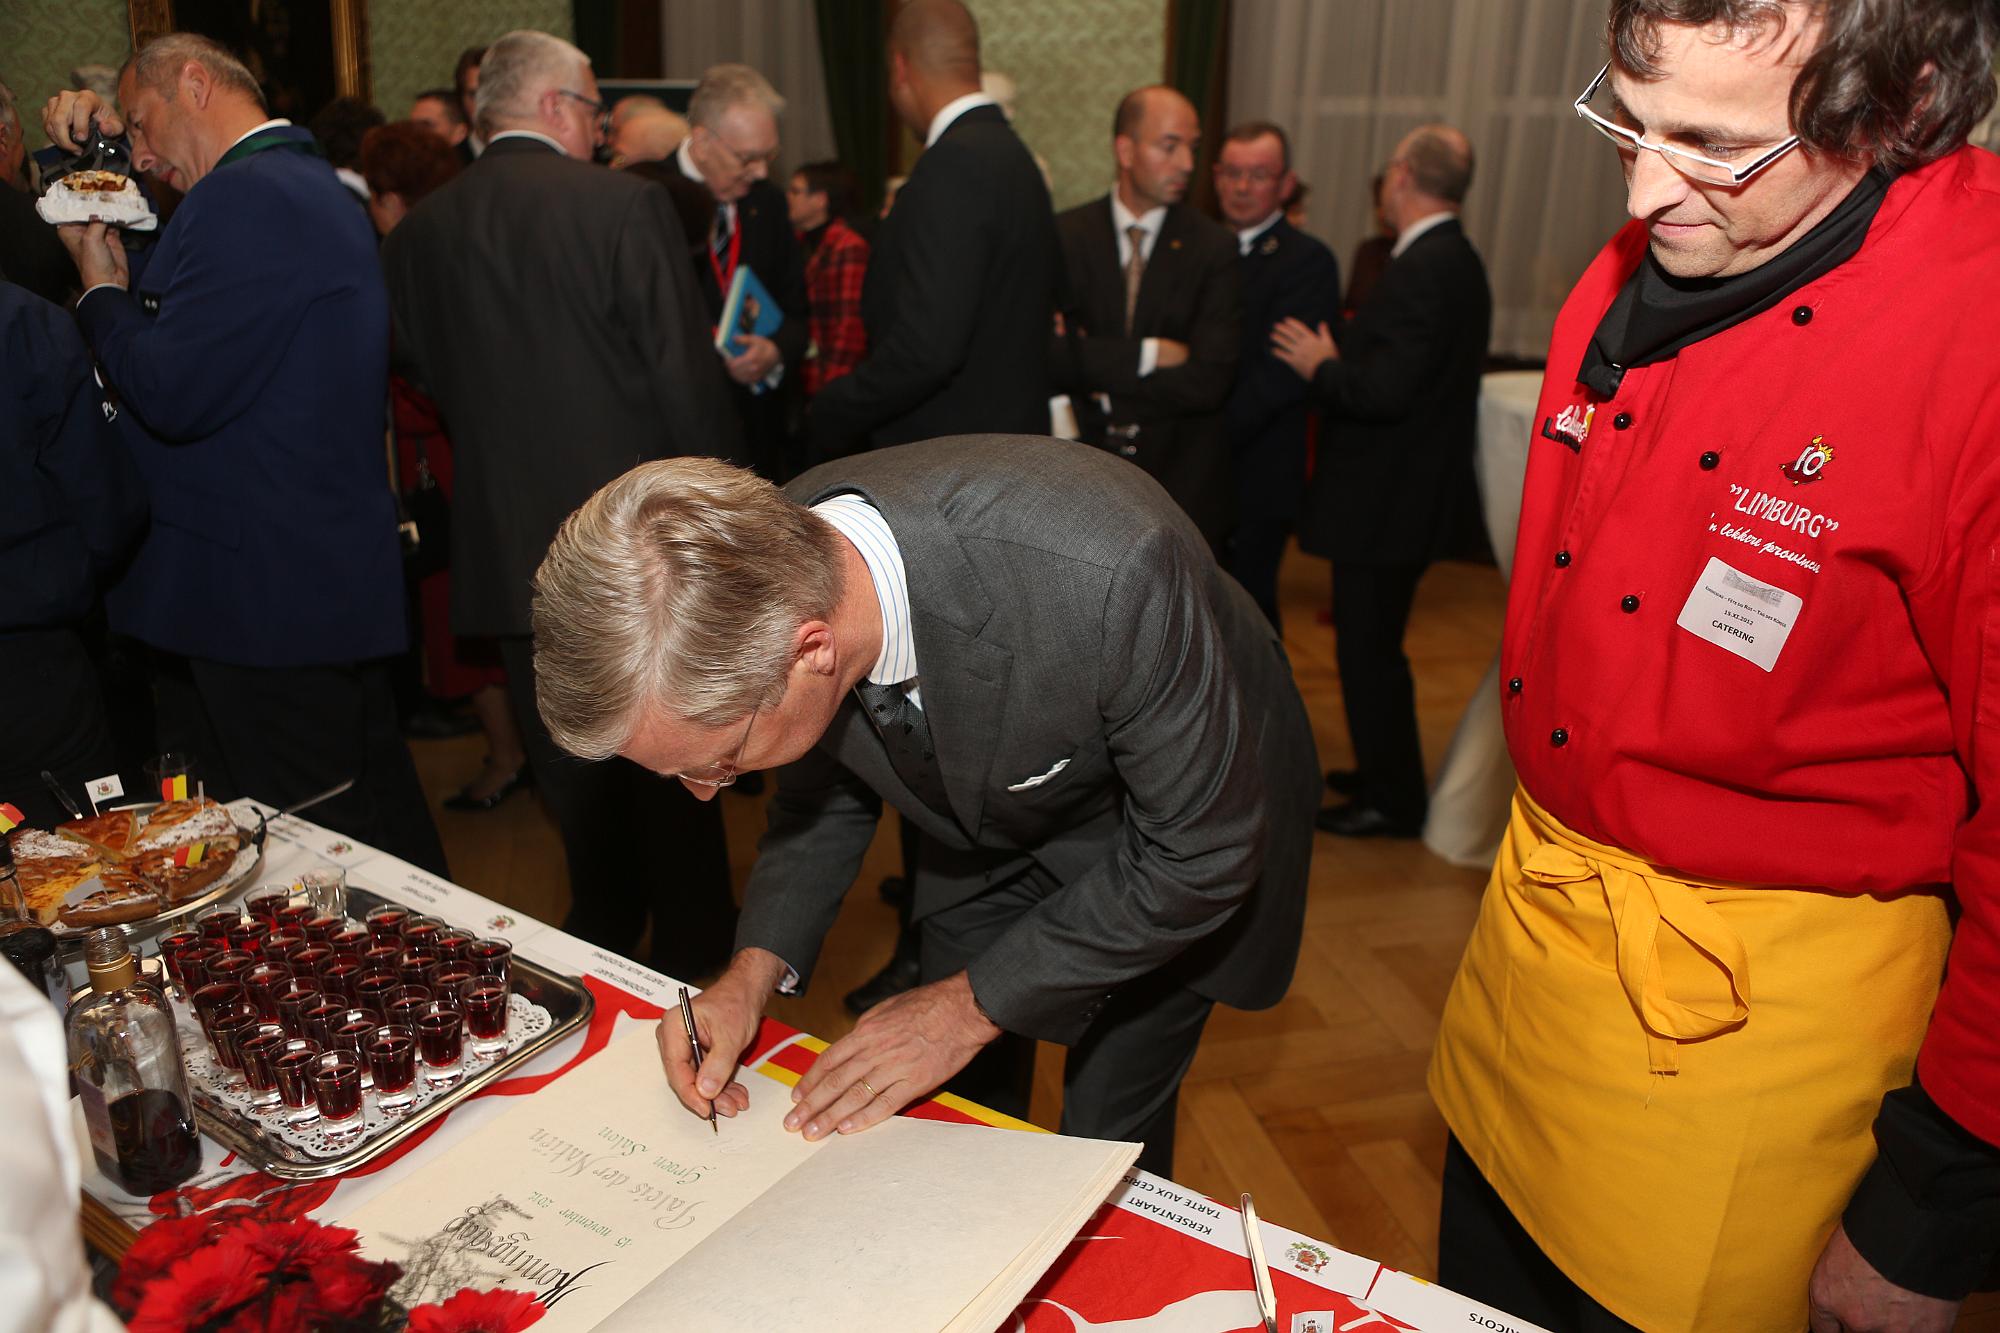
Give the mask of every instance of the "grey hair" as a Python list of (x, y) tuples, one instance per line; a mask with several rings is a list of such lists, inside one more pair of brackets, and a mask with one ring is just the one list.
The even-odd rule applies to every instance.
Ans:
[(1463, 203), (1473, 178), (1475, 159), (1469, 140), (1450, 127), (1432, 124), (1415, 130), (1406, 138), (1400, 157), (1409, 170), (1416, 186), (1424, 195), (1456, 205)]
[(517, 30), (507, 33), (490, 45), (479, 65), (480, 76), (475, 98), (475, 122), (483, 139), (508, 127), (501, 122), (532, 120), (535, 102), (544, 94), (576, 80), (591, 64), (588, 56), (572, 44), (550, 34), (534, 30)]
[(196, 33), (176, 32), (163, 35), (151, 41), (127, 60), (120, 75), (128, 71), (140, 85), (155, 90), (166, 100), (173, 100), (181, 70), (189, 63), (201, 64), (216, 85), (250, 98), (260, 109), (265, 107), (263, 92), (255, 77), (244, 63), (218, 42)]
[(830, 525), (753, 473), (712, 459), (682, 458), (643, 463), (603, 488), (565, 521), (533, 579), (534, 674), (539, 711), (558, 746), (579, 757), (603, 760), (623, 750), (651, 710), (659, 709), (704, 726), (730, 725), (782, 696), (794, 658), (796, 631), (806, 620), (830, 618), (842, 592), (841, 538)]
[(725, 63), (708, 67), (691, 96), (687, 116), (690, 125), (716, 130), (722, 115), (738, 105), (761, 104), (775, 117), (783, 113), (786, 101), (760, 72), (745, 64)]

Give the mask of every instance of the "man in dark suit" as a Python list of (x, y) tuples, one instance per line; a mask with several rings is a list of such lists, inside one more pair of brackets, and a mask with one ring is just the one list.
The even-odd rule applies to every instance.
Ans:
[(49, 140), (73, 153), (89, 142), (89, 126), (131, 135), (133, 165), (186, 195), (155, 243), (128, 259), (120, 234), (100, 223), (59, 228), (85, 286), (75, 317), (121, 410), (121, 427), (149, 490), (153, 522), (126, 575), (107, 597), (111, 627), (173, 658), (172, 669), (193, 679), (188, 715), (161, 721), (214, 740), (195, 760), (211, 795), (249, 795), (282, 806), (351, 779), (353, 788), (316, 808), (315, 819), (440, 873), (444, 857), (396, 717), (386, 659), (406, 647), (401, 559), (382, 449), (388, 361), (388, 307), (369, 221), (300, 128), (268, 119), (255, 78), (233, 56), (205, 37), (173, 33), (149, 43), (120, 75), (121, 117), (90, 92), (61, 92), (44, 108)]
[[(744, 349), (724, 362), (753, 464), (761, 474), (780, 482), (799, 469), (785, 457), (790, 403), (799, 394), (808, 339), (808, 305), (802, 256), (791, 229), (784, 194), (767, 179), (779, 151), (778, 115), (785, 102), (756, 70), (737, 63), (708, 68), (690, 99), (688, 136), (681, 141), (665, 179), (676, 193), (701, 196), (712, 219), (707, 234), (699, 239), (695, 270), (710, 326), (720, 322), (729, 285), (738, 266), (753, 272), (783, 313), (783, 323), (769, 336), (739, 334)], [(684, 219), (694, 210), (691, 200), (680, 211)]]
[(1193, 519), (1211, 545), (1218, 547), (1230, 523), (1232, 490), (1223, 410), (1238, 360), (1242, 298), (1232, 236), (1184, 201), (1199, 145), (1200, 123), (1191, 102), (1170, 87), (1148, 87), (1127, 94), (1113, 121), (1118, 182), (1110, 195), (1066, 212), (1057, 219), (1067, 281), (1061, 326), (1052, 351), (1056, 386), (1070, 396), (1082, 437), (1132, 461), (1154, 476)]
[(1034, 1037), (1067, 1044), (1063, 1131), (1146, 1142), (1145, 1168), (1170, 1172), (1175, 1098), (1213, 1003), (1265, 1008), (1284, 995), (1297, 956), (1319, 774), (1302, 705), (1276, 634), (1156, 482), (1108, 455), (1044, 437), (957, 437), (866, 454), (813, 469), (781, 493), (742, 472), (689, 459), (635, 469), (567, 522), (537, 577), (536, 627), (549, 727), (573, 753), (620, 753), (710, 794), (738, 771), (775, 766), (779, 774), (730, 969), (694, 1003), (707, 1051), (698, 1089), (684, 1037), (661, 1038), (671, 1085), (691, 1110), (741, 1111), (748, 1093), (730, 1079), (774, 988), (803, 985), (873, 834), (878, 797), (921, 826), (926, 846), (915, 888), (926, 984), (879, 1004), (819, 1059), (786, 1123), (811, 1137), (880, 1120), (982, 1059), (981, 1077), (953, 1088), (1016, 1115), (1025, 1115)]
[(813, 401), (810, 428), (813, 454), (821, 459), (860, 449), (973, 431), (1045, 433), (1049, 425), (1048, 323), (1056, 286), (1058, 257), (1048, 192), (1036, 163), (993, 100), (981, 93), (977, 27), (958, 0), (912, 0), (900, 9), (889, 34), (890, 99), (901, 119), (926, 145), (876, 239), (862, 297), (869, 351), (855, 371), (825, 388)]
[(1483, 264), (1457, 218), (1472, 177), (1473, 152), (1464, 134), (1448, 126), (1424, 126), (1406, 136), (1385, 168), (1381, 210), (1398, 232), (1393, 257), (1374, 292), (1335, 339), (1328, 326), (1286, 320), (1273, 332), (1273, 349), (1312, 389), (1326, 424), (1300, 530), (1301, 548), (1332, 560), (1336, 654), (1356, 770), (1328, 774), (1328, 783), (1353, 799), (1319, 815), (1319, 828), (1345, 836), (1415, 836), (1421, 831), (1427, 796), (1410, 669), (1401, 645), (1418, 584), (1443, 535), (1453, 493), (1448, 481), (1476, 446), (1478, 390), (1491, 330), (1491, 297)]
[(640, 460), (679, 454), (738, 455), (738, 429), (721, 364), (711, 344), (671, 197), (655, 184), (590, 164), (600, 130), (596, 83), (583, 53), (546, 33), (514, 32), (494, 43), (482, 64), (478, 94), (485, 149), (474, 164), (411, 211), (382, 246), (400, 353), (449, 421), (455, 453), (452, 620), (456, 633), (497, 638), (536, 782), (563, 832), (573, 898), (565, 928), (609, 949), (633, 951), (652, 915), (652, 963), (678, 977), (695, 976), (725, 960), (734, 921), (720, 818), (675, 786), (623, 764), (579, 765), (559, 755), (539, 723), (531, 658), (530, 579), (563, 517), (593, 491)]
[(1276, 627), (1280, 623), (1276, 585), (1283, 550), (1297, 520), (1306, 477), (1306, 454), (1312, 395), (1309, 387), (1270, 351), (1270, 330), (1287, 317), (1314, 327), (1336, 318), (1339, 300), (1339, 265), (1327, 246), (1293, 227), (1284, 216), (1283, 203), (1295, 183), (1285, 131), (1271, 122), (1254, 122), (1233, 128), (1224, 140), (1213, 175), (1224, 221), (1236, 234), (1244, 303), (1243, 338), (1236, 378), (1226, 404), (1237, 516), (1228, 542), (1229, 566)]

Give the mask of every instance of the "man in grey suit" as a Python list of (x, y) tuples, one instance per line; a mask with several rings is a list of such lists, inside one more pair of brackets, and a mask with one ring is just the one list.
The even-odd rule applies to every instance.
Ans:
[(749, 1093), (731, 1077), (773, 990), (802, 987), (874, 832), (877, 795), (922, 829), (926, 850), (914, 890), (926, 984), (880, 1004), (818, 1060), (786, 1122), (810, 1138), (867, 1127), (967, 1070), (952, 1089), (1023, 1116), (1035, 1037), (1069, 1045), (1062, 1130), (1146, 1142), (1145, 1167), (1170, 1172), (1176, 1095), (1213, 1003), (1265, 1008), (1283, 997), (1297, 956), (1319, 775), (1304, 710), (1272, 627), (1156, 482), (1112, 456), (1039, 437), (953, 437), (840, 460), (805, 474), (783, 492), (731, 467), (689, 458), (643, 465), (603, 490), (566, 523), (537, 575), (535, 619), (541, 711), (558, 743), (586, 758), (620, 754), (709, 796), (743, 770), (780, 770), (729, 969), (693, 1004), (707, 1057), (697, 1077), (676, 1015), (662, 1031), (662, 1057), (676, 1095), (697, 1114), (741, 1112)]

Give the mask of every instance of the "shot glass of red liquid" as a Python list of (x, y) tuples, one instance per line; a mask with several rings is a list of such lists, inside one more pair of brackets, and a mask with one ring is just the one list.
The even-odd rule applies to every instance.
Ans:
[(179, 955), (182, 950), (200, 942), (201, 938), (197, 930), (179, 930), (163, 936), (157, 941), (158, 952), (174, 985), (185, 994), (188, 989), (185, 976), (180, 967)]
[(278, 911), (274, 924), (276, 928), (283, 929), (296, 933), (302, 933), (305, 922), (318, 914), (317, 909), (308, 901), (292, 901)]
[(258, 962), (253, 955), (239, 950), (229, 949), (221, 952), (206, 962), (209, 981), (224, 980), (242, 982), (245, 974)]
[(250, 916), (274, 924), (278, 921), (280, 911), (291, 903), (291, 894), (289, 888), (283, 886), (267, 885), (260, 888), (246, 899), (245, 906)]
[(320, 1130), (327, 1138), (337, 1141), (352, 1137), (360, 1132), (364, 1125), (362, 1087), (363, 1061), (350, 1050), (335, 1050), (321, 1053), (309, 1065), (315, 1097), (320, 1113)]
[(266, 1022), (278, 1022), (278, 993), (286, 983), (291, 982), (296, 975), (290, 964), (266, 960), (255, 964), (242, 975), (247, 996), (257, 1007)]
[(505, 1051), (507, 1043), (509, 989), (506, 983), (495, 977), (474, 975), (460, 981), (457, 992), (472, 1055), (486, 1059)]
[(306, 1014), (312, 1009), (328, 1001), (317, 978), (308, 973), (298, 975), (280, 987), (276, 994), (278, 1020), (292, 1037), (306, 1037)]
[(190, 996), (210, 980), (208, 966), (210, 960), (225, 952), (206, 937), (197, 935), (194, 943), (182, 946), (173, 957), (173, 964), (179, 968), (186, 992)]
[(401, 931), (405, 944), (418, 944), (428, 947), (438, 934), (446, 928), (442, 920), (434, 916), (413, 913), (402, 924)]
[(351, 1001), (355, 999), (353, 988), (358, 978), (367, 970), (357, 958), (336, 954), (323, 962), (318, 969), (318, 976), (323, 989), (329, 994)]
[(399, 940), (388, 942), (376, 939), (360, 953), (360, 957), (366, 967), (372, 969), (395, 970), (402, 954), (403, 948)]
[(322, 1048), (310, 1039), (290, 1038), (280, 1044), (272, 1061), (280, 1103), (284, 1109), (279, 1113), (285, 1122), (295, 1126), (308, 1125), (320, 1118), (315, 1088), (311, 1074), (313, 1064), (322, 1052)]
[(397, 973), (390, 969), (377, 968), (364, 970), (356, 977), (351, 987), (357, 1004), (380, 1010), (386, 1007), (388, 994), (403, 983)]
[(385, 1020), (389, 1024), (414, 1028), (416, 1014), (435, 997), (428, 986), (405, 984), (395, 988), (388, 993), (384, 1008)]
[(474, 937), (470, 932), (456, 927), (446, 926), (433, 941), (433, 946), (437, 951), (441, 958), (454, 960), (463, 959)]
[(365, 920), (368, 930), (377, 940), (400, 943), (402, 926), (411, 914), (407, 908), (391, 904), (385, 904), (367, 912)]
[(279, 1100), (274, 1062), (279, 1048), (289, 1037), (281, 1024), (260, 1022), (236, 1034), (236, 1048), (252, 1106), (260, 1109), (275, 1106)]
[(293, 952), (306, 947), (306, 939), (301, 935), (280, 927), (272, 930), (262, 943), (262, 955), (268, 959), (279, 961), (288, 961)]
[(241, 982), (225, 981), (206, 981), (191, 994), (190, 1002), (205, 1037), (213, 1048), (217, 1045), (211, 1019), (224, 1005), (243, 1002), (245, 997)]
[(323, 944), (307, 942), (287, 955), (286, 959), (300, 976), (316, 976), (323, 965), (334, 956), (332, 950)]
[(213, 1037), (213, 1049), (217, 1063), (232, 1074), (226, 1080), (226, 1087), (231, 1091), (241, 1090), (244, 1086), (239, 1042), (241, 1038), (259, 1025), (261, 1021), (255, 1006), (247, 1000), (225, 1002), (215, 1008), (209, 1022), (209, 1029)]
[(410, 1107), (416, 1098), (413, 1088), (416, 1078), (417, 1051), (415, 1033), (410, 1027), (386, 1023), (376, 1028), (366, 1039), (363, 1050), (373, 1078), (378, 1108), (387, 1114), (399, 1114)]
[(243, 920), (229, 929), (228, 940), (231, 948), (244, 952), (261, 955), (266, 941), (272, 933), (272, 923), (263, 917), (252, 917)]
[(365, 1050), (370, 1037), (382, 1025), (379, 1011), (365, 1006), (352, 1006), (342, 1011), (327, 1022), (327, 1036), (322, 1044), (329, 1049), (349, 1051), (362, 1061), (362, 1079), (364, 1086), (373, 1087), (373, 1079), (365, 1058)]
[(438, 955), (430, 949), (411, 946), (404, 949), (398, 957), (396, 967), (406, 985), (424, 985), (429, 967), (439, 960)]
[(425, 982), (432, 990), (436, 998), (450, 1000), (458, 997), (460, 984), (469, 977), (477, 975), (469, 962), (445, 958), (433, 963), (427, 968)]
[(448, 1086), (463, 1077), (464, 1018), (456, 1003), (434, 1000), (424, 1005), (418, 1014), (415, 1026), (419, 1054), (424, 1066), (424, 1078), (433, 1086)]
[(512, 947), (508, 941), (496, 938), (474, 939), (467, 947), (466, 957), (477, 973), (499, 977), (504, 983), (510, 979), (510, 971)]
[(204, 911), (197, 919), (198, 930), (203, 936), (220, 945), (226, 945), (229, 930), (242, 921), (242, 912), (235, 906), (221, 906)]
[(318, 1002), (302, 1011), (301, 1018), (304, 1037), (315, 1042), (323, 1048), (329, 1048), (331, 1044), (329, 1030), (332, 1023), (354, 1007), (343, 999), (323, 995)]
[(346, 953), (359, 958), (369, 946), (373, 937), (365, 927), (342, 924), (331, 933), (326, 942), (337, 953)]
[(316, 913), (308, 917), (302, 924), (302, 931), (309, 940), (321, 944), (328, 944), (336, 933), (346, 928), (346, 920), (342, 916)]

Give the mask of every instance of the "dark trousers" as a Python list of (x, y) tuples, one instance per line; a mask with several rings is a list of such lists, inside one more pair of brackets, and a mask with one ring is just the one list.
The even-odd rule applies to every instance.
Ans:
[(1632, 1333), (1633, 1326), (1615, 1316), (1579, 1288), (1538, 1248), (1453, 1135), (1447, 1138), (1439, 1232), (1439, 1285), (1559, 1333)]
[(1278, 600), (1278, 576), (1286, 543), (1293, 529), (1290, 519), (1261, 517), (1240, 519), (1230, 538), (1228, 567), (1231, 573), (1252, 597), (1274, 627), (1282, 631)]
[(1424, 565), (1365, 565), (1336, 562), (1333, 567), (1332, 618), (1345, 713), (1361, 785), (1361, 800), (1400, 825), (1421, 825), (1428, 803), (1411, 672), (1402, 644)]
[[(117, 767), (97, 675), (77, 633), (67, 628), (0, 634), (0, 720), (0, 801), (17, 805), (31, 824), (47, 828), (70, 818), (39, 776), (46, 769), (72, 799), (88, 811), (87, 782), (114, 772)], [(131, 791), (131, 799), (145, 796)]]
[(185, 680), (192, 685), (192, 701), (169, 680), (165, 683), (160, 706), (163, 737), (174, 731), (210, 738), (209, 744), (167, 745), (187, 750), (211, 797), (249, 796), (281, 808), (353, 778), (351, 789), (310, 809), (303, 816), (448, 879), (443, 850), (412, 759), (399, 729), (388, 665), (381, 661), (290, 667), (251, 667), (187, 658)]
[(727, 962), (733, 945), (736, 911), (731, 892), (728, 852), (719, 801), (700, 802), (677, 782), (662, 778), (623, 759), (584, 761), (560, 752), (543, 724), (535, 700), (531, 638), (507, 637), (498, 640), (511, 700), (539, 792), (561, 831), (571, 888), (571, 905), (562, 929), (603, 948), (634, 958), (649, 920), (653, 931), (648, 966), (684, 981), (708, 975)]
[[(1065, 1060), (1062, 1134), (1144, 1143), (1138, 1166), (1171, 1178), (1178, 1090), (1194, 1058), (1213, 1001), (1156, 972), (1120, 986)], [(923, 982), (940, 980), (964, 969), (987, 945), (1045, 896), (1044, 888), (1026, 877), (920, 919)], [(1006, 1032), (945, 1086), (949, 1091), (1020, 1119), (1028, 1115), (1035, 1056), (1035, 1040)]]

